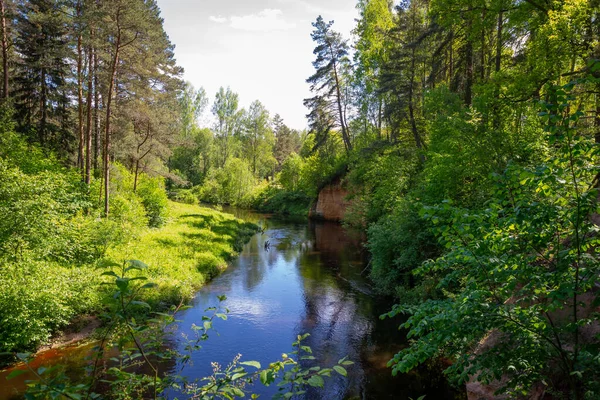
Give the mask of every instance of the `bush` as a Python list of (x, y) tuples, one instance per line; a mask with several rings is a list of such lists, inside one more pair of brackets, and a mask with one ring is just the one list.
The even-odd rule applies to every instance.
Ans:
[(313, 199), (301, 192), (290, 192), (274, 186), (270, 186), (261, 193), (254, 203), (254, 208), (262, 212), (270, 212), (285, 215), (307, 217)]
[(180, 203), (194, 205), (198, 204), (198, 198), (196, 194), (190, 189), (178, 189), (170, 192), (170, 199)]
[(256, 184), (256, 181), (246, 161), (236, 158), (232, 158), (227, 161), (222, 169), (214, 169), (210, 171), (202, 186), (196, 189), (200, 200), (207, 203), (216, 204), (221, 204), (242, 205), (248, 202), (248, 196), (250, 196)]
[(162, 226), (165, 222), (167, 211), (168, 198), (164, 186), (164, 179), (157, 177), (152, 178), (144, 174), (139, 177), (137, 193), (144, 207), (149, 226), (155, 228)]
[[(134, 175), (121, 164), (115, 162), (111, 169), (112, 176), (111, 183), (111, 202), (114, 202), (117, 209), (112, 211), (113, 215), (117, 211), (116, 220), (123, 218), (128, 221), (131, 229), (142, 226), (147, 225), (151, 227), (159, 227), (163, 225), (166, 219), (168, 198), (165, 188), (163, 177), (151, 177), (143, 173), (139, 174), (136, 191), (134, 193)], [(138, 203), (143, 207), (146, 222), (142, 223), (138, 211)], [(111, 203), (111, 210), (113, 206)]]
[(410, 189), (413, 177), (418, 176), (418, 159), (413, 149), (408, 149), (403, 145), (384, 143), (375, 143), (372, 148), (366, 148), (358, 151), (353, 155), (350, 170), (345, 179), (350, 193), (349, 197), (351, 203), (343, 222), (350, 225), (364, 227), (393, 212)]
[(372, 255), (371, 264), (371, 277), (380, 291), (389, 294), (394, 294), (401, 297), (406, 295), (407, 291), (419, 285), (412, 273), (414, 269), (418, 267), (425, 261), (439, 254), (439, 250), (435, 237), (428, 228), (430, 224), (419, 216), (418, 206), (406, 198), (394, 213), (382, 218), (376, 223), (372, 224), (368, 230), (368, 247)]
[(278, 177), (279, 182), (285, 191), (294, 192), (300, 190), (300, 174), (304, 167), (304, 160), (300, 156), (293, 152), (284, 162), (280, 173)]
[(115, 223), (114, 227), (119, 230), (115, 234), (115, 239), (119, 242), (127, 241), (130, 236), (135, 234), (143, 227), (148, 225), (148, 219), (146, 215), (146, 211), (140, 199), (132, 193), (115, 193), (110, 198), (110, 220)]
[[(92, 205), (87, 195), (82, 191), (78, 176), (61, 171), (43, 171), (33, 174), (26, 174), (19, 168), (0, 158), (0, 215), (4, 216), (0, 220), (0, 259), (16, 261), (28, 258), (67, 261), (76, 261), (79, 256), (86, 258), (86, 255), (76, 255), (62, 252), (73, 242), (62, 234), (68, 226), (76, 230), (80, 225), (71, 221)], [(83, 235), (82, 231), (76, 235)]]
[(67, 325), (75, 316), (97, 310), (101, 303), (98, 288), (98, 275), (94, 270), (86, 268), (66, 268), (53, 263), (38, 262), (4, 264), (0, 268), (3, 277), (0, 281), (0, 351), (14, 351), (33, 350), (39, 345), (46, 342), (55, 331)]

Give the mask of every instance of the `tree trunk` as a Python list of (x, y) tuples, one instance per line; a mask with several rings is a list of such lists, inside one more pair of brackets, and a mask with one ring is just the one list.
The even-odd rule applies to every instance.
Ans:
[[(500, 72), (501, 68), (501, 56), (503, 45), (502, 37), (503, 25), (503, 13), (504, 12), (500, 11), (498, 17), (497, 28), (495, 64), (495, 71), (496, 73)], [(493, 125), (494, 129), (498, 130), (501, 124), (500, 107), (500, 102), (499, 98), (500, 92), (500, 83), (496, 81), (494, 92), (493, 121)]]
[(453, 34), (451, 31), (450, 35), (449, 52), (449, 58), (448, 79), (449, 85), (452, 81), (454, 73), (454, 69), (453, 50)]
[(47, 119), (47, 113), (46, 106), (47, 96), (46, 73), (45, 69), (41, 69), (41, 88), (40, 107), (41, 117), (39, 127), (38, 137), (39, 137), (40, 144), (43, 148), (45, 141), (45, 135)]
[[(467, 106), (472, 106), (472, 97), (473, 75), (473, 45), (471, 39), (467, 37), (467, 42), (465, 48), (466, 69), (465, 74), (466, 74), (465, 81), (464, 96), (464, 100)], [(467, 30), (470, 31), (470, 29)]]
[(379, 98), (378, 105), (378, 122), (377, 120), (378, 136), (379, 140), (382, 140), (382, 113), (383, 105), (383, 101), (380, 96)]
[(88, 81), (86, 105), (87, 107), (87, 124), (86, 139), (85, 178), (85, 182), (88, 186), (91, 182), (91, 163), (92, 143), (93, 129), (92, 125), (93, 121), (92, 116), (92, 95), (93, 89), (94, 65), (94, 53), (91, 45), (88, 49)]
[(6, 13), (5, 4), (4, 0), (0, 0), (0, 12), (2, 35), (2, 46), (3, 68), (3, 87), (2, 98), (6, 100), (9, 96), (9, 81), (8, 58), (8, 36), (6, 20)]
[(99, 62), (98, 57), (97, 51), (94, 47), (93, 51), (94, 65), (93, 75), (94, 83), (94, 135), (94, 169), (98, 171), (98, 160), (100, 152), (101, 139), (100, 130), (100, 112), (99, 108), (100, 98), (100, 92), (98, 74), (97, 74)]
[[(350, 140), (348, 129), (346, 126), (344, 114), (342, 106), (340, 84), (337, 69), (337, 64), (334, 60), (334, 65), (333, 67), (336, 86), (337, 101), (338, 109), (343, 140), (347, 151), (352, 151), (352, 146)], [(332, 56), (333, 58), (333, 51)]]
[(83, 119), (84, 119), (83, 112), (84, 105), (83, 104), (83, 81), (82, 66), (83, 62), (82, 39), (81, 33), (77, 40), (77, 75), (78, 97), (78, 130), (79, 144), (78, 163), (78, 167), (81, 168), (82, 176), (85, 180), (84, 158), (85, 160), (85, 143)]
[(348, 129), (346, 125), (345, 117), (342, 105), (340, 83), (337, 68), (337, 63), (335, 60), (335, 54), (330, 44), (329, 49), (333, 62), (333, 69), (335, 81), (336, 89), (337, 102), (340, 124), (342, 131), (342, 137), (347, 151), (351, 151), (352, 147), (349, 134)]
[(495, 70), (496, 72), (500, 72), (501, 68), (501, 59), (503, 44), (502, 36), (503, 28), (503, 11), (500, 11), (498, 17), (497, 29), (496, 48), (496, 57), (495, 63), (496, 61)]
[(419, 158), (422, 164), (425, 162), (425, 157), (423, 153), (424, 144), (420, 135), (417, 128), (414, 110), (414, 95), (415, 59), (416, 55), (415, 53), (415, 49), (413, 46), (411, 57), (411, 74), (410, 78), (408, 98), (409, 116), (411, 127), (412, 132), (414, 137), (415, 143), (419, 151)]
[(136, 159), (135, 164), (134, 176), (134, 180), (133, 193), (136, 193), (137, 189), (138, 179), (139, 171), (139, 167), (140, 159)]
[[(595, 143), (600, 145), (600, 84), (596, 84), (597, 92), (595, 96), (596, 106), (596, 113), (594, 121), (594, 125), (595, 131), (594, 133), (595, 137)], [(595, 187), (600, 189), (600, 172), (596, 176), (596, 183)], [(600, 198), (600, 192), (599, 195)]]
[(110, 195), (109, 190), (110, 166), (109, 164), (110, 160), (109, 156), (110, 148), (110, 140), (111, 110), (113, 93), (116, 79), (119, 60), (121, 41), (121, 29), (119, 25), (119, 11), (117, 11), (117, 32), (114, 50), (114, 55), (111, 67), (111, 72), (110, 77), (109, 88), (107, 93), (106, 106), (105, 136), (104, 145), (104, 188), (105, 192), (104, 201), (104, 213), (107, 219), (109, 215), (109, 201)]
[[(482, 82), (484, 81), (485, 77), (485, 47), (486, 49), (485, 43), (485, 34), (486, 30), (482, 25), (481, 30), (481, 40), (480, 61), (480, 78)], [(486, 10), (483, 10), (482, 13), (482, 19), (484, 22), (485, 26)]]

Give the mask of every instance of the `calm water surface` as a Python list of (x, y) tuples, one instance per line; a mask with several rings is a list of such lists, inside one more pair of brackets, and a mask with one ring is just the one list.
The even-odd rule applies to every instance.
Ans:
[[(325, 391), (308, 391), (307, 399), (415, 399), (425, 394), (427, 399), (462, 399), (464, 394), (451, 389), (436, 368), (425, 368), (415, 373), (393, 377), (386, 364), (393, 354), (406, 345), (406, 340), (397, 327), (401, 321), (379, 320), (378, 316), (390, 310), (391, 301), (375, 296), (365, 275), (366, 252), (361, 245), (361, 236), (345, 231), (338, 223), (290, 222), (272, 217), (234, 210), (224, 210), (263, 226), (265, 232), (254, 235), (240, 255), (225, 272), (199, 291), (190, 309), (179, 315), (179, 328), (175, 335), (177, 345), (182, 346), (186, 335), (193, 337), (192, 324), (201, 324), (205, 309), (218, 303), (217, 296), (226, 294), (227, 300), (222, 304), (230, 310), (228, 321), (215, 320), (214, 326), (218, 334), (212, 333), (200, 352), (193, 355), (193, 364), (183, 367), (183, 375), (193, 378), (212, 374), (211, 361), (226, 365), (238, 354), (242, 354), (242, 360), (257, 360), (265, 366), (291, 351), (291, 345), (299, 334), (311, 333), (305, 344), (311, 346), (319, 364), (327, 367), (346, 355), (356, 363), (348, 368), (348, 378), (335, 377), (326, 381)], [(62, 350), (44, 358), (43, 363), (69, 360), (72, 373), (82, 366), (83, 356), (90, 348), (81, 347)], [(0, 372), (0, 400), (8, 399), (23, 386), (22, 380), (8, 383)], [(267, 388), (257, 385), (253, 391), (268, 399), (277, 391), (276, 387)]]

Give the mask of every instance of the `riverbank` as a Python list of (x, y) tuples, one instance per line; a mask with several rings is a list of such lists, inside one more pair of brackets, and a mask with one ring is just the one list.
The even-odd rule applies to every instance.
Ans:
[[(65, 266), (54, 263), (40, 263), (5, 267), (9, 278), (1, 282), (0, 301), (0, 345), (4, 350), (34, 351), (51, 343), (63, 343), (62, 338), (75, 333), (80, 340), (91, 334), (93, 329), (81, 338), (79, 334), (89, 324), (77, 324), (81, 316), (94, 316), (102, 313), (110, 290), (101, 274), (106, 270), (98, 267), (109, 262), (120, 264), (125, 260), (136, 259), (148, 264), (148, 269), (145, 273), (149, 280), (157, 285), (153, 290), (147, 290), (140, 296), (155, 310), (166, 309), (169, 305), (189, 302), (197, 290), (212, 278), (226, 268), (228, 261), (238, 254), (244, 243), (258, 230), (256, 225), (237, 219), (230, 215), (204, 207), (168, 202), (169, 218), (167, 224), (158, 229), (146, 228), (133, 235), (126, 243), (108, 249), (106, 257), (93, 265), (75, 266)], [(17, 274), (23, 268), (27, 268), (28, 274)], [(13, 360), (5, 358), (0, 363), (8, 364)], [(23, 292), (22, 287), (37, 289)]]
[(159, 229), (146, 229), (138, 238), (110, 250), (107, 255), (110, 260), (118, 261), (134, 259), (139, 260), (148, 265), (148, 271), (144, 271), (149, 281), (157, 285), (156, 288), (143, 294), (143, 300), (155, 308), (164, 308), (165, 305), (169, 305), (189, 302), (197, 290), (227, 267), (227, 262), (237, 255), (248, 240), (258, 229), (257, 225), (237, 219), (231, 215), (212, 209), (200, 206), (169, 202), (169, 223)]

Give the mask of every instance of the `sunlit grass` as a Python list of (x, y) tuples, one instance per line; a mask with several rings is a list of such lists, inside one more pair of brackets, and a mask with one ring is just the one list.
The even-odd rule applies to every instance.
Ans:
[(253, 224), (239, 220), (230, 215), (199, 206), (169, 202), (169, 222), (160, 229), (147, 229), (135, 240), (112, 249), (108, 253), (108, 258), (120, 262), (129, 259), (140, 260), (149, 266), (148, 271), (144, 273), (150, 281), (158, 285), (157, 289), (147, 290), (144, 294), (144, 299), (154, 307), (190, 301), (195, 291), (227, 266), (227, 261), (236, 255), (250, 236), (256, 232), (257, 227)]

